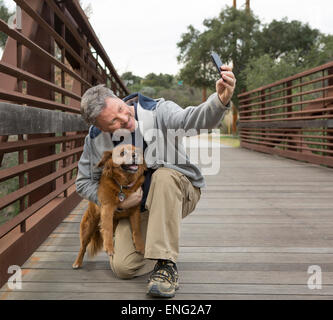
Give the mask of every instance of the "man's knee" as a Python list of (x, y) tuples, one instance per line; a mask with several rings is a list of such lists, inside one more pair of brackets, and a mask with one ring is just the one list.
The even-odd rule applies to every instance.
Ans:
[(157, 183), (158, 185), (175, 184), (179, 185), (179, 180), (181, 175), (180, 173), (173, 169), (165, 168), (163, 167), (158, 169), (153, 173), (152, 178), (152, 183)]
[(134, 277), (135, 272), (129, 262), (128, 259), (119, 257), (115, 254), (111, 259), (110, 257), (110, 263), (112, 271), (113, 271), (118, 278), (123, 279), (130, 279)]

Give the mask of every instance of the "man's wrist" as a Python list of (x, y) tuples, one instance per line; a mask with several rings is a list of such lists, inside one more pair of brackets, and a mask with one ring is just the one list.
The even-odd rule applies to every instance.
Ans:
[(226, 103), (225, 104), (217, 93), (218, 98), (222, 105), (226, 107), (226, 108), (230, 108), (230, 104), (231, 100), (230, 100)]

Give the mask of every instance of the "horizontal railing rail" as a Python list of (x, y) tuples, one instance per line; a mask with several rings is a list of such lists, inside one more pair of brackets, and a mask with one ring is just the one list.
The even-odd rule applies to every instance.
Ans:
[(265, 152), (322, 165), (333, 166), (333, 61), (323, 65), (251, 91), (242, 93), (238, 96), (240, 103), (239, 108), (240, 112), (239, 129), (241, 141), (241, 146), (258, 151)]

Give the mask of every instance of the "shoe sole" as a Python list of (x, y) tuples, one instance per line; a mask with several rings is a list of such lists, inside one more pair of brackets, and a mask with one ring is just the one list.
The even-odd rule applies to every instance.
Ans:
[[(171, 298), (175, 296), (175, 291), (168, 293), (164, 293), (160, 291), (156, 285), (154, 285), (148, 290), (147, 295), (149, 295), (153, 297), (160, 297), (167, 298)], [(179, 289), (179, 287), (175, 289)]]

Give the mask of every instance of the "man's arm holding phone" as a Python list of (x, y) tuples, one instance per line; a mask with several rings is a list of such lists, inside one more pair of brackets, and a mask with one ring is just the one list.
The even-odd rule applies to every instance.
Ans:
[(216, 91), (219, 97), (219, 98), (224, 105), (227, 105), (230, 101), (232, 97), (235, 88), (236, 80), (236, 79), (232, 71), (232, 68), (222, 64), (220, 57), (215, 53), (217, 52), (212, 52), (211, 55), (212, 60), (216, 68), (218, 73), (221, 75), (221, 79), (219, 79), (216, 83)]
[(198, 130), (203, 129), (211, 129), (216, 127), (222, 118), (224, 113), (227, 109), (235, 88), (236, 80), (231, 68), (227, 66), (223, 65), (218, 55), (214, 53), (212, 57), (215, 66), (221, 78), (216, 83), (216, 93), (211, 95), (207, 100), (198, 106), (194, 107), (188, 107), (184, 109), (172, 102), (168, 101), (168, 108), (158, 108), (158, 110), (161, 114), (165, 127), (171, 129), (183, 129), (186, 131), (190, 129), (194, 129)]
[(216, 83), (216, 91), (219, 97), (219, 98), (224, 105), (227, 105), (230, 101), (233, 95), (236, 83), (236, 79), (232, 71), (232, 68), (228, 66), (223, 66), (222, 65), (220, 75), (221, 73), (221, 79), (219, 79)]

